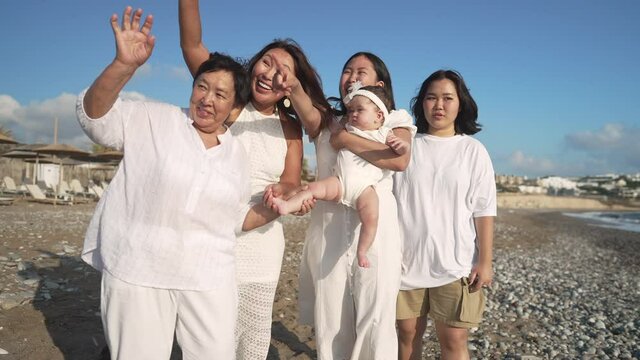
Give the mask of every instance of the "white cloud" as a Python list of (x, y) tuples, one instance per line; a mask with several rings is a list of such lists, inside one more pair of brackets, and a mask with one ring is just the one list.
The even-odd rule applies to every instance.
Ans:
[(617, 123), (605, 123), (600, 129), (575, 132), (564, 136), (564, 151), (549, 157), (541, 157), (537, 155), (527, 154), (520, 150), (514, 151), (507, 159), (507, 167), (513, 174), (525, 174), (531, 176), (556, 175), (565, 176), (577, 176), (602, 173), (637, 173), (640, 168), (640, 128)]
[(621, 172), (638, 171), (640, 168), (640, 128), (636, 127), (631, 127), (618, 123), (607, 123), (600, 129), (596, 131), (583, 131), (565, 135), (565, 143), (569, 148), (585, 154), (593, 163), (606, 164), (610, 171), (615, 172)]
[(14, 118), (14, 112), (20, 108), (20, 104), (14, 99), (8, 95), (0, 95), (0, 119), (6, 119), (9, 121)]
[(134, 80), (149, 79), (155, 78), (158, 79), (176, 79), (187, 82), (191, 82), (192, 77), (186, 65), (180, 66), (161, 64), (152, 65), (148, 63), (146, 63), (136, 70), (135, 76)]
[[(67, 93), (63, 93), (55, 98), (32, 102), (24, 106), (7, 94), (0, 94), (0, 124), (12, 131), (13, 137), (20, 142), (25, 144), (42, 143), (52, 143), (54, 139), (54, 121), (58, 118), (58, 142), (70, 144), (86, 149), (90, 148), (91, 142), (81, 129), (77, 121), (75, 110), (77, 95)], [(134, 92), (124, 92), (120, 95), (125, 99), (144, 100), (150, 100), (142, 94)]]
[(547, 175), (555, 172), (557, 167), (552, 160), (544, 158), (540, 158), (524, 154), (521, 150), (517, 150), (509, 156), (508, 160), (509, 166), (513, 169), (515, 174), (528, 174), (537, 176), (542, 175)]
[(179, 67), (175, 66), (171, 67), (169, 67), (169, 69), (168, 73), (173, 77), (182, 80), (186, 81), (191, 82), (192, 78), (192, 77), (186, 66)]
[(586, 151), (619, 148), (623, 143), (628, 135), (627, 136), (626, 130), (622, 124), (611, 123), (607, 123), (599, 131), (583, 131), (566, 135), (565, 140), (570, 147), (581, 150), (588, 150)]

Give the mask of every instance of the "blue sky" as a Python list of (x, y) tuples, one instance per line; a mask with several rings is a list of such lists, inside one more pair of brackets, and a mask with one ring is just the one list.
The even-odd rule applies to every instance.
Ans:
[[(391, 70), (397, 106), (407, 108), (421, 82), (431, 73), (441, 67), (461, 71), (479, 106), (479, 120), (485, 127), (477, 136), (489, 150), (497, 173), (537, 176), (554, 174), (568, 176), (608, 173), (635, 173), (640, 172), (640, 86), (640, 2), (633, 0), (614, 1), (572, 0), (434, 2), (430, 1), (284, 1), (254, 2), (201, 0), (205, 42), (209, 48), (239, 57), (249, 57), (274, 38), (291, 37), (301, 45), (321, 76), (327, 96), (336, 95), (341, 68), (348, 57), (356, 51), (365, 50), (379, 54)], [(114, 43), (108, 19), (113, 12), (120, 14), (126, 5), (142, 8), (155, 16), (154, 32), (157, 41), (153, 56), (126, 87), (127, 96), (159, 100), (185, 106), (190, 93), (190, 79), (180, 53), (177, 14), (177, 0), (141, 1), (22, 0), (0, 2), (0, 45), (0, 125), (11, 130), (16, 139), (25, 143), (52, 142), (54, 117), (60, 121), (59, 141), (88, 148), (90, 143), (76, 123), (74, 105), (78, 93), (88, 86), (114, 55)], [(313, 147), (307, 143), (304, 154), (314, 163)]]

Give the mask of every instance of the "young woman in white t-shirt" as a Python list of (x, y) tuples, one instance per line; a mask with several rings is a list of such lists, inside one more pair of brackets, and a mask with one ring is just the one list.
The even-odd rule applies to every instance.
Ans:
[(477, 120), (477, 106), (459, 73), (449, 70), (438, 70), (424, 81), (417, 96), (412, 101), (412, 108), (418, 130), (412, 148), (412, 159), (406, 171), (394, 175), (394, 193), (398, 202), (398, 211), (403, 237), (403, 257), (401, 285), (397, 306), (399, 359), (421, 359), (422, 337), (427, 324), (427, 313), (434, 321), (443, 359), (468, 359), (468, 329), (479, 326), (484, 308), (484, 295), (481, 289), (491, 283), (493, 274), (492, 265), (493, 221), (496, 214), (496, 192), (493, 167), (487, 151), (479, 141), (469, 136), (481, 130)]

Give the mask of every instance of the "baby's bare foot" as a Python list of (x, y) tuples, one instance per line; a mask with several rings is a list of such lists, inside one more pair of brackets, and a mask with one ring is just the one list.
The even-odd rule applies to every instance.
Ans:
[(292, 212), (287, 208), (288, 203), (287, 202), (287, 201), (280, 198), (275, 198), (273, 199), (272, 210), (274, 211), (281, 215), (286, 215)]

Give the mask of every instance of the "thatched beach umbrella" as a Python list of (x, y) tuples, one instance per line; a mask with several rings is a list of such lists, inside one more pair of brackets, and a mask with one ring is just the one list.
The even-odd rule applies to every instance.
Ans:
[[(122, 158), (124, 154), (120, 151), (114, 150), (105, 151), (84, 155), (73, 155), (69, 158), (80, 161), (87, 162), (91, 165), (87, 168), (88, 172), (88, 179), (91, 179), (91, 170), (112, 170)], [(97, 163), (98, 164), (105, 164), (102, 166), (93, 166)]]
[[(32, 183), (35, 184), (37, 180), (37, 173), (36, 169), (39, 164), (39, 160), (42, 159), (50, 158), (50, 155), (40, 155), (32, 150), (32, 149), (44, 146), (44, 144), (36, 144), (32, 145), (23, 145), (15, 148), (1, 155), (0, 156), (11, 159), (22, 159), (23, 161), (26, 159), (31, 159), (34, 161), (25, 161), (27, 162), (34, 163), (34, 173)], [(29, 168), (27, 165), (27, 178)]]
[(18, 144), (18, 141), (17, 141), (10, 137), (0, 132), (0, 144)]
[(108, 150), (110, 151), (100, 152), (93, 154), (96, 158), (108, 161), (112, 161), (114, 162), (122, 160), (124, 154), (122, 151), (114, 150)]
[[(62, 158), (66, 158), (70, 157), (74, 155), (80, 156), (84, 155), (88, 155), (89, 153), (73, 146), (66, 144), (59, 144), (55, 143), (57, 144), (52, 144), (33, 149), (33, 151), (39, 154), (46, 154), (51, 155), (58, 159), (59, 169), (59, 178), (58, 185), (56, 188), (55, 198), (57, 198), (59, 191), (60, 185), (62, 182)], [(55, 206), (55, 199), (54, 204)]]

